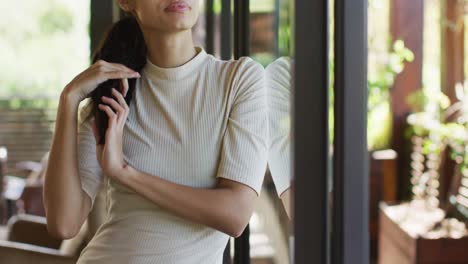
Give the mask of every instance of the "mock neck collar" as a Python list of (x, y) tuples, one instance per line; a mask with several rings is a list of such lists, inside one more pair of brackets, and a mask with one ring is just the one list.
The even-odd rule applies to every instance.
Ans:
[(147, 62), (142, 71), (150, 78), (163, 79), (175, 80), (184, 78), (198, 68), (206, 60), (207, 54), (205, 50), (199, 46), (195, 47), (197, 54), (184, 64), (175, 67), (167, 68), (160, 67), (154, 64), (147, 58)]

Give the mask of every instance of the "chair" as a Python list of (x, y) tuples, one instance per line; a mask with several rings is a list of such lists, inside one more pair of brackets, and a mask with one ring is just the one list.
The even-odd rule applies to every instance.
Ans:
[(54, 238), (50, 236), (47, 230), (46, 219), (43, 217), (30, 215), (20, 214), (14, 216), (9, 219), (6, 229), (3, 233), (5, 239), (0, 241), (0, 258), (3, 263), (33, 263), (37, 264), (44, 263), (75, 263), (77, 258), (78, 254), (85, 245), (85, 239), (88, 228), (86, 222), (82, 227), (78, 235), (71, 239), (66, 241)]
[(42, 157), (41, 162), (28, 161), (24, 161), (16, 163), (15, 168), (18, 171), (22, 171), (27, 173), (26, 178), (8, 175), (4, 175), (3, 179), (6, 184), (4, 192), (3, 198), (7, 199), (7, 212), (6, 217), (7, 219), (18, 213), (33, 214), (31, 215), (45, 216), (45, 212), (42, 200), (43, 179), (48, 160), (48, 152)]
[(77, 235), (71, 239), (65, 240), (58, 240), (50, 236), (47, 231), (46, 222), (46, 218), (41, 216), (36, 216), (24, 214), (14, 215), (8, 222), (6, 228), (0, 229), (0, 262), (5, 263), (26, 264), (30, 263), (39, 264), (61, 264), (76, 263), (78, 257), (81, 251), (94, 235), (99, 226), (104, 222), (105, 216), (105, 192), (103, 188), (96, 198), (93, 209)]
[(28, 177), (26, 186), (16, 204), (19, 214), (13, 216), (9, 219), (6, 227), (0, 226), (0, 263), (6, 263), (25, 264), (29, 263), (40, 264), (61, 264), (76, 263), (78, 257), (81, 251), (84, 247), (94, 235), (99, 226), (104, 222), (106, 216), (105, 211), (105, 192), (103, 187), (96, 198), (93, 209), (77, 235), (74, 238), (63, 241), (50, 236), (47, 230), (46, 220), (42, 200), (42, 194), (44, 170), (47, 165), (47, 153), (41, 161), (42, 165), (41, 170), (32, 170)]

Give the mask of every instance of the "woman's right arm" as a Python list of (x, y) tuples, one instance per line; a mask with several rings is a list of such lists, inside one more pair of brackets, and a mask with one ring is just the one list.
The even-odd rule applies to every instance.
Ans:
[(58, 108), (54, 134), (45, 178), (44, 187), (44, 203), (47, 219), (47, 228), (52, 235), (63, 239), (67, 239), (75, 236), (88, 214), (91, 206), (91, 201), (83, 192), (78, 172), (77, 147), (77, 116), (79, 103), (66, 93), (62, 93), (60, 99)]
[(58, 108), (54, 134), (50, 151), (48, 165), (46, 170), (43, 195), (43, 198), (47, 221), (47, 227), (50, 234), (56, 237), (64, 239), (68, 239), (73, 237), (77, 234), (89, 213), (92, 205), (91, 199), (82, 189), (79, 172), (77, 138), (78, 118), (78, 107), (81, 101), (85, 99), (87, 95), (101, 83), (110, 79), (117, 79), (138, 78), (139, 74), (128, 68), (122, 65), (98, 61), (79, 75), (65, 87), (61, 94)]

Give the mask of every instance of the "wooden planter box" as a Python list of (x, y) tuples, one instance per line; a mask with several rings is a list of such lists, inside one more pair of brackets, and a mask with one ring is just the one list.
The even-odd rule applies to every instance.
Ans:
[(468, 235), (458, 239), (450, 238), (445, 238), (429, 239), (412, 235), (405, 231), (392, 217), (388, 212), (393, 205), (382, 202), (379, 207), (380, 232), (379, 233), (379, 264), (424, 264), (428, 263), (435, 264), (455, 264), (468, 263)]
[(379, 202), (384, 201), (393, 201), (397, 200), (397, 182), (396, 184), (397, 176), (396, 170), (397, 162), (397, 156), (396, 152), (390, 149), (382, 150), (369, 152), (369, 163), (370, 167), (369, 180), (369, 212), (370, 250), (371, 260), (376, 262), (377, 258), (378, 242), (379, 220)]

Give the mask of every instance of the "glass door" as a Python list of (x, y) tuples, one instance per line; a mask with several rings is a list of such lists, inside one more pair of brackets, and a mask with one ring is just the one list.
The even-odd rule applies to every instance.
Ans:
[(291, 117), (292, 88), (291, 84), (292, 70), (292, 34), (293, 8), (294, 2), (290, 0), (250, 0), (249, 7), (249, 34), (248, 45), (250, 57), (265, 67), (266, 77), (265, 81), (268, 97), (269, 131), (269, 160), (263, 188), (256, 211), (250, 225), (250, 250), (252, 263), (258, 259), (269, 259), (271, 263), (292, 263), (293, 247), (292, 209), (291, 205), (292, 191), (292, 157), (291, 148), (292, 144)]

